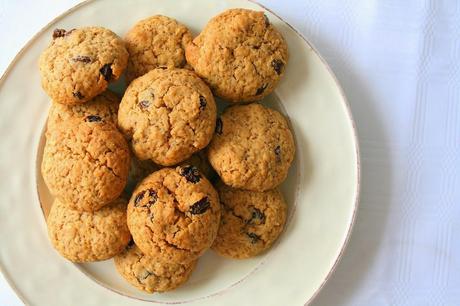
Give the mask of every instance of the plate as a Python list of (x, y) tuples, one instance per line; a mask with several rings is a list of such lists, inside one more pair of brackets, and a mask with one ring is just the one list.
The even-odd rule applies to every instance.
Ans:
[[(82, 3), (55, 19), (32, 39), (15, 58), (0, 81), (0, 131), (2, 147), (0, 154), (0, 237), (2, 244), (0, 251), (0, 266), (7, 280), (26, 304), (47, 305), (102, 305), (141, 305), (147, 302), (163, 304), (213, 305), (302, 305), (311, 302), (334, 270), (349, 238), (357, 207), (359, 191), (359, 155), (354, 125), (346, 99), (331, 70), (305, 38), (274, 14), (256, 3), (242, 0), (133, 0), (94, 0)], [(43, 147), (43, 132), (50, 100), (41, 88), (37, 62), (41, 51), (49, 44), (53, 28), (71, 28), (89, 25), (99, 25), (111, 29), (123, 37), (127, 30), (138, 20), (156, 14), (163, 14), (177, 19), (188, 26), (196, 35), (211, 17), (233, 6), (265, 11), (270, 20), (286, 39), (290, 52), (290, 62), (286, 69), (286, 74), (275, 92), (261, 102), (284, 113), (289, 120), (295, 137), (297, 152), (287, 180), (281, 187), (289, 206), (288, 224), (283, 234), (270, 251), (258, 257), (243, 261), (224, 259), (209, 251), (201, 259), (189, 282), (175, 291), (162, 294), (145, 294), (132, 287), (115, 272), (113, 261), (84, 264), (73, 264), (60, 257), (51, 246), (47, 238), (46, 225), (40, 203), (46, 211), (52, 200), (43, 182), (39, 169)]]

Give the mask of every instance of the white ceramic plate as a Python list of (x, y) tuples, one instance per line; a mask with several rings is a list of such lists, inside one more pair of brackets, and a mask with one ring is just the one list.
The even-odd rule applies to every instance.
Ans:
[(0, 163), (0, 242), (0, 265), (6, 278), (26, 304), (45, 305), (139, 305), (149, 301), (155, 303), (186, 303), (190, 305), (301, 305), (309, 302), (319, 291), (334, 269), (349, 237), (356, 212), (359, 186), (359, 160), (354, 126), (346, 100), (333, 74), (314, 49), (291, 27), (268, 10), (266, 14), (287, 40), (290, 52), (290, 61), (284, 78), (277, 89), (264, 103), (283, 112), (290, 120), (297, 144), (297, 154), (288, 178), (281, 188), (289, 205), (289, 223), (277, 244), (267, 254), (248, 260), (241, 261), (222, 259), (210, 251), (204, 255), (188, 283), (179, 289), (169, 293), (149, 295), (134, 289), (116, 273), (112, 261), (79, 265), (75, 265), (62, 259), (52, 248), (47, 238), (46, 227), (37, 193), (38, 188), (44, 207), (50, 206), (51, 199), (36, 168), (36, 161), (40, 162), (43, 143), (42, 132), (50, 102), (40, 85), (37, 61), (40, 53), (49, 43), (53, 28), (72, 28), (87, 25), (98, 25), (110, 28), (122, 36), (137, 21), (153, 14), (162, 14), (176, 18), (198, 33), (212, 16), (228, 8), (237, 7), (265, 10), (258, 4), (242, 0), (137, 0), (133, 1), (96, 0), (81, 4), (56, 19), (33, 38), (17, 56), (0, 81), (0, 130), (1, 140)]

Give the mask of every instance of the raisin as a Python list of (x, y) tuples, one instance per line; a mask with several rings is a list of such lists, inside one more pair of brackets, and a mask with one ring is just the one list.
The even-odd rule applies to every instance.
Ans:
[(89, 56), (85, 56), (79, 55), (72, 59), (72, 60), (77, 62), (90, 63), (92, 61), (90, 57)]
[(265, 217), (264, 213), (259, 210), (260, 209), (254, 208), (252, 214), (251, 219), (247, 222), (250, 223), (260, 224), (265, 222)]
[(251, 239), (251, 243), (254, 244), (255, 244), (260, 240), (260, 236), (254, 233), (246, 233), (247, 236)]
[(181, 167), (180, 171), (180, 175), (186, 178), (187, 181), (192, 183), (195, 184), (199, 182), (201, 178), (200, 172), (199, 171), (196, 167), (192, 165), (188, 165), (188, 166)]
[(264, 15), (265, 24), (267, 28), (270, 24), (269, 18), (264, 14), (263, 17)]
[(281, 60), (275, 59), (271, 62), (271, 64), (276, 73), (279, 75), (281, 74), (284, 64)]
[(52, 36), (54, 40), (55, 39), (60, 37), (64, 37), (66, 34), (66, 30), (62, 29), (55, 29), (53, 32)]
[(138, 193), (135, 198), (134, 202), (134, 206), (138, 206), (140, 201), (144, 198), (145, 192), (146, 191), (142, 191)]
[(159, 66), (158, 69), (162, 69), (163, 70), (167, 69), (167, 66)]
[(80, 93), (82, 92), (77, 91), (72, 93), (75, 98), (80, 99), (80, 100), (84, 98), (84, 96)]
[(134, 247), (135, 243), (134, 244), (134, 240), (131, 239), (128, 244), (127, 243), (126, 249), (130, 249)]
[(112, 78), (112, 71), (111, 64), (104, 64), (100, 70), (99, 70), (102, 75), (107, 82), (109, 82)]
[(281, 162), (281, 149), (279, 145), (275, 148), (275, 150), (274, 151), (276, 156), (276, 160), (277, 162)]
[(99, 116), (95, 115), (88, 115), (85, 120), (87, 122), (101, 122), (102, 120), (103, 119)]
[(149, 202), (148, 201), (149, 206), (155, 204), (158, 199), (157, 193), (152, 189), (148, 189)]
[(217, 118), (216, 123), (215, 132), (220, 135), (223, 133), (223, 123), (221, 119), (219, 118)]
[(257, 95), (258, 95), (262, 94), (265, 90), (267, 88), (268, 84), (265, 84), (263, 85), (259, 88), (257, 89), (256, 94)]
[(208, 197), (206, 196), (192, 205), (190, 209), (191, 214), (196, 215), (205, 213), (210, 207), (210, 205)]
[(207, 103), (205, 97), (200, 95), (199, 99), (200, 103), (199, 109), (202, 110), (204, 110), (206, 107)]
[(141, 109), (145, 109), (149, 107), (150, 106), (150, 102), (147, 100), (143, 100), (138, 103), (138, 104)]

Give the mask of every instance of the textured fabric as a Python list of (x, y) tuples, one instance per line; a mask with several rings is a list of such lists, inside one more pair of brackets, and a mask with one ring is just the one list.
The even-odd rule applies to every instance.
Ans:
[[(332, 67), (343, 87), (349, 100), (359, 133), (362, 168), (362, 185), (361, 202), (355, 228), (349, 245), (336, 271), (312, 305), (318, 306), (341, 305), (460, 305), (460, 154), (460, 1), (450, 0), (263, 0), (262, 3), (273, 10), (296, 28), (315, 45)], [(4, 70), (17, 52), (32, 35), (55, 16), (78, 1), (73, 0), (59, 1), (14, 1), (0, 0), (0, 28), (9, 30), (0, 32), (2, 55), (0, 59), (0, 71)], [(0, 280), (0, 305), (21, 305), (6, 283)]]

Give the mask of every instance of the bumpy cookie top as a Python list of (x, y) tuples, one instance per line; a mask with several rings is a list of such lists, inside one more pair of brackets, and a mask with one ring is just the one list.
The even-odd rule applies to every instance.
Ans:
[(212, 244), (216, 236), (220, 219), (220, 206), (217, 193), (213, 187), (205, 177), (198, 172), (192, 171), (188, 168), (178, 167), (176, 169), (164, 168), (150, 175), (137, 186), (130, 200), (128, 207), (128, 226), (138, 247), (147, 255), (152, 256), (164, 262), (188, 263), (194, 260), (204, 253)]
[(230, 186), (249, 190), (260, 191), (271, 189), (277, 186), (286, 178), (290, 166), (294, 158), (295, 148), (293, 137), (285, 119), (279, 112), (258, 104), (231, 106), (222, 115), (217, 124), (216, 134), (208, 148), (209, 161), (224, 183)]
[(116, 256), (114, 260), (117, 270), (126, 280), (134, 286), (149, 293), (169, 291), (178, 287), (182, 284), (187, 281), (193, 270), (196, 265), (196, 260), (186, 264), (180, 264), (169, 262), (160, 262), (157, 258), (145, 255), (136, 245), (132, 244), (122, 253)]
[(109, 82), (118, 79), (126, 67), (128, 59), (128, 53), (122, 40), (116, 34), (109, 30), (101, 27), (86, 27), (68, 31), (56, 29), (53, 35), (53, 40), (48, 48), (44, 50), (40, 57), (39, 64), (43, 88), (54, 102), (63, 104), (72, 105), (84, 103), (101, 93), (106, 89)]
[(83, 118), (90, 115), (95, 115), (100, 117), (105, 121), (110, 122), (116, 125), (117, 121), (118, 106), (120, 101), (116, 95), (110, 91), (105, 91), (105, 92), (97, 96), (87, 103), (75, 105), (66, 105), (58, 103), (52, 103), (49, 111), (48, 118), (47, 129), (52, 130), (57, 125), (63, 122), (76, 118)]
[(221, 224), (216, 239), (213, 244), (212, 249), (223, 256), (240, 259), (254, 256), (269, 248), (281, 233), (286, 220), (286, 212), (287, 208), (282, 195), (278, 190), (270, 190), (263, 192), (257, 192), (234, 189), (221, 183), (217, 186), (222, 206), (222, 215)]
[(51, 131), (47, 131), (47, 140), (45, 145), (42, 166), (42, 174), (50, 192), (68, 206), (81, 211), (95, 211), (114, 200), (121, 194), (126, 183), (130, 164), (130, 153), (126, 141), (113, 124), (103, 122), (100, 116), (90, 115), (83, 119), (76, 119), (64, 122)]
[(245, 102), (258, 100), (269, 94), (273, 90), (284, 73), (288, 58), (287, 46), (281, 34), (272, 26), (264, 13), (243, 9), (230, 9), (218, 15), (210, 20), (202, 32), (186, 47), (186, 56), (187, 60), (198, 74), (208, 83), (215, 94), (231, 102)]
[(131, 141), (132, 147), (135, 154), (141, 160), (150, 159), (163, 166), (174, 165), (188, 158), (194, 153), (207, 146), (212, 137), (215, 126), (216, 114), (216, 105), (211, 92), (204, 82), (192, 72), (184, 69), (155, 69), (138, 78), (131, 83), (126, 91), (119, 108), (118, 123), (121, 129)]
[(58, 200), (54, 201), (49, 215), (47, 221), (49, 237), (53, 245), (60, 254), (69, 260), (75, 262), (84, 262), (104, 260), (110, 258), (123, 251), (131, 238), (126, 222), (126, 200), (119, 199), (101, 209), (95, 212), (82, 212), (72, 209)]
[(126, 34), (125, 40), (130, 57), (129, 58), (126, 74), (128, 82), (140, 76), (157, 67), (182, 68), (186, 64), (185, 57), (185, 46), (191, 42), (192, 38), (190, 31), (186, 27), (175, 20), (166, 16), (156, 15), (140, 21)]

